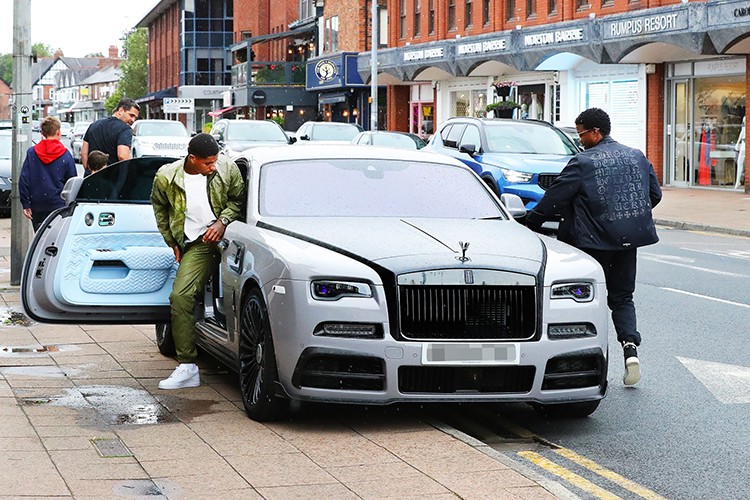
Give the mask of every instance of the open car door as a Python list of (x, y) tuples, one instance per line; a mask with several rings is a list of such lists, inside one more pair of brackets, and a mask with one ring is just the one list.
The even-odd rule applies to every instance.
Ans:
[(169, 321), (169, 299), (177, 267), (172, 249), (167, 246), (158, 230), (150, 201), (150, 194), (156, 170), (175, 158), (145, 157), (118, 162), (85, 178), (75, 178), (68, 181), (63, 196), (66, 200), (66, 207), (53, 212), (34, 236), (24, 263), (21, 291), (23, 306), (27, 315), (37, 321), (51, 323), (161, 323)]

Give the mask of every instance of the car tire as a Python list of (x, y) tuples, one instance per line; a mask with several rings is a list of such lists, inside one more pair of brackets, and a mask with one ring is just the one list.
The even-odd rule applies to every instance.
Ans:
[(482, 179), (491, 191), (499, 198), (500, 194), (495, 180), (490, 178), (485, 178), (483, 177)]
[(289, 406), (286, 399), (275, 394), (278, 381), (276, 360), (267, 308), (259, 290), (253, 289), (249, 294), (243, 305), (240, 318), (239, 359), (239, 375), (242, 401), (248, 417), (258, 422), (275, 420), (284, 416)]
[(592, 414), (599, 406), (601, 400), (571, 403), (549, 404), (545, 405), (541, 404), (532, 404), (531, 406), (541, 415), (546, 418), (559, 419), (564, 419), (585, 418)]
[(155, 333), (157, 346), (161, 354), (168, 357), (174, 357), (176, 353), (174, 339), (172, 333), (171, 323), (155, 324)]

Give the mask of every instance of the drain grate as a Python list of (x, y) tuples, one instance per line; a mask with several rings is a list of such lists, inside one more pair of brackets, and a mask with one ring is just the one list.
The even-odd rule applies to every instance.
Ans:
[(91, 440), (102, 458), (132, 457), (133, 453), (129, 450), (121, 440), (116, 438), (95, 438)]

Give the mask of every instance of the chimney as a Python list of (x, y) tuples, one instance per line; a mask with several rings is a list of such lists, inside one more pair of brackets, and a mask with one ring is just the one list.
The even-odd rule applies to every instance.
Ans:
[(111, 59), (115, 59), (119, 58), (119, 54), (118, 47), (115, 45), (111, 45), (108, 52), (110, 60)]
[(56, 58), (64, 57), (63, 51), (60, 49), (59, 49), (55, 51), (54, 56)]

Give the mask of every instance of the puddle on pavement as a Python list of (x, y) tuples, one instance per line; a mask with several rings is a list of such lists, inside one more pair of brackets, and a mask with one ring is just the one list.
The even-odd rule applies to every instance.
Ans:
[(11, 326), (30, 326), (35, 323), (21, 312), (11, 309), (13, 308), (3, 307), (0, 310), (0, 325)]

